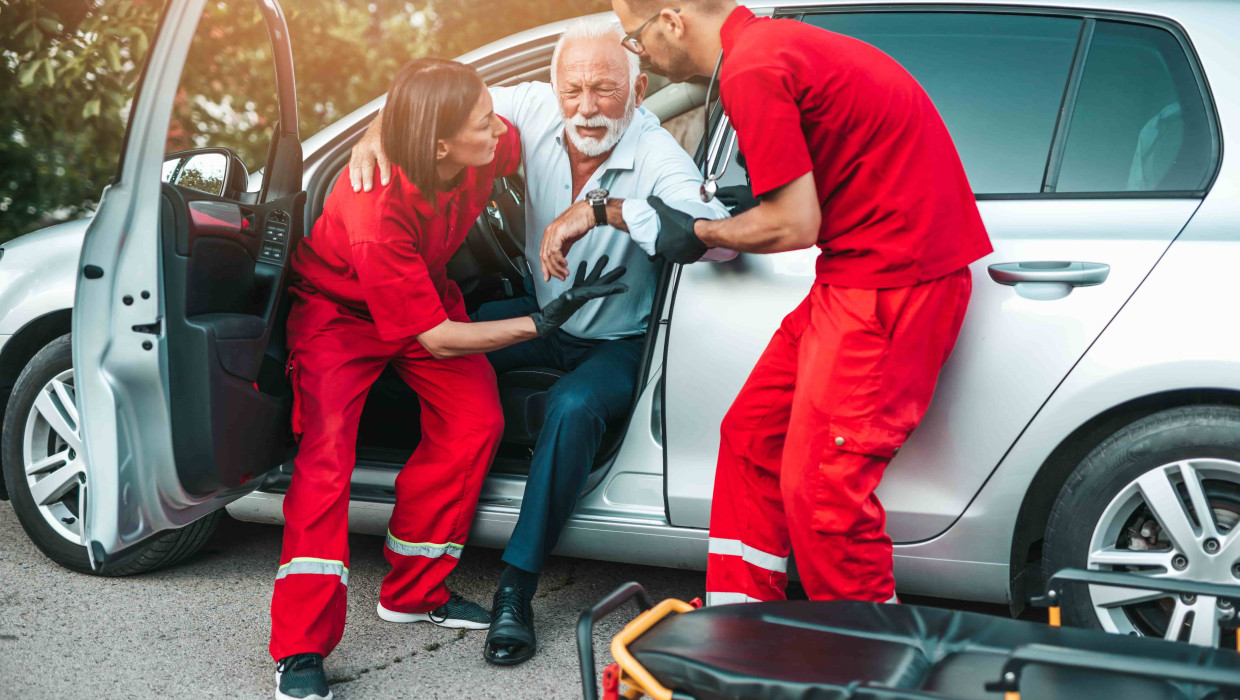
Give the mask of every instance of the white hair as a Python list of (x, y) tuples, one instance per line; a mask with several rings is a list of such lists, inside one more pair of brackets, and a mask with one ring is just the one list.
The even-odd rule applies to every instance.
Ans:
[(557, 84), (557, 74), (561, 50), (567, 42), (581, 40), (591, 40), (614, 39), (619, 49), (626, 56), (629, 70), (629, 86), (631, 92), (640, 73), (640, 57), (618, 45), (625, 35), (619, 23), (602, 17), (584, 17), (571, 20), (554, 47), (551, 66), (551, 84), (554, 90)]

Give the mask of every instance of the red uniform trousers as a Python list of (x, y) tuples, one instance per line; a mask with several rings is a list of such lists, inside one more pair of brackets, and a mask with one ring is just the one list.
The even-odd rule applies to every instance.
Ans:
[(481, 487), (502, 432), (503, 421), (493, 369), (483, 354), (436, 360), (413, 339), (391, 343), (380, 339), (374, 323), (340, 307), (325, 297), (294, 292), (294, 306), (289, 320), (290, 374), (295, 393), (294, 432), (302, 435), (292, 482), (284, 501), (285, 526), (282, 553), (272, 603), (272, 633), (270, 651), (274, 659), (307, 652), (330, 653), (342, 637), (346, 615), (349, 485), (355, 459), (359, 419), (370, 387), (389, 363), (419, 396), (423, 438), (396, 480), (396, 504), (390, 522), (384, 553), (392, 568), (382, 583), (380, 602), (387, 609), (400, 612), (428, 612), (449, 600), (444, 581), (457, 562), (470, 527)]
[(811, 599), (850, 599), (882, 602), (894, 599), (892, 544), (885, 532), (885, 512), (874, 493), (891, 458), (926, 412), (941, 369), (955, 343), (972, 289), (969, 269), (911, 287), (874, 290), (816, 284), (802, 304), (784, 319), (723, 421), (711, 516), (707, 584), (707, 604), (784, 600), (789, 552), (794, 551), (802, 583)]

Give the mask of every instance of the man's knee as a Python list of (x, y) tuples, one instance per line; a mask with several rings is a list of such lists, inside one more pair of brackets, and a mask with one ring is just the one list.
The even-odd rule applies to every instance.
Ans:
[(601, 422), (606, 418), (591, 388), (582, 384), (561, 379), (548, 392), (545, 413), (548, 420), (565, 420), (573, 422), (597, 420)]

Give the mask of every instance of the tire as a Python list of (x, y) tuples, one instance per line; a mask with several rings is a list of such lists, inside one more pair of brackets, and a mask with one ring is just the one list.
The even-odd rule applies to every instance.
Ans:
[[(62, 469), (85, 475), (86, 464), (44, 417), (45, 413), (36, 408), (36, 402), (59, 410), (62, 429), (77, 435), (76, 409), (72, 391), (72, 359), (70, 335), (64, 335), (49, 343), (32, 358), (16, 381), (5, 413), (0, 445), (3, 458), (3, 477), (19, 521), (32, 542), (49, 558), (68, 569), (93, 575), (85, 546), (81, 543), (78, 510), (79, 482), (62, 479)], [(209, 539), (224, 514), (218, 511), (183, 528), (167, 532), (133, 548), (108, 567), (105, 576), (123, 576), (147, 572), (183, 561), (198, 551)], [(36, 484), (53, 477), (64, 482), (68, 488), (54, 490), (43, 504), (36, 504), (27, 468), (48, 456), (65, 454), (67, 459), (53, 461), (54, 466), (34, 478)]]
[[(1240, 584), (1240, 407), (1199, 405), (1171, 409), (1147, 416), (1125, 427), (1094, 448), (1076, 468), (1062, 488), (1050, 513), (1043, 551), (1043, 570), (1045, 577), (1065, 567), (1122, 571), (1232, 585)], [(1076, 585), (1065, 591), (1062, 609), (1065, 623), (1129, 635), (1156, 636), (1208, 646), (1235, 645), (1235, 632), (1219, 633), (1217, 616), (1231, 614), (1213, 598), (1144, 595), (1108, 587)], [(1203, 522), (1192, 503), (1205, 503), (1211, 517)]]

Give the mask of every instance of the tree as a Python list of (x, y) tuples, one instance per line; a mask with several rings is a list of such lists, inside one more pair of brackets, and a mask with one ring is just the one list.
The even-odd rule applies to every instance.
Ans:
[[(0, 0), (0, 85), (5, 99), (0, 102), (0, 241), (91, 210), (117, 165), (128, 108), (161, 7), (153, 0)], [(525, 2), (521, 0), (284, 0), (296, 68), (300, 127), (303, 139), (383, 93), (400, 64), (424, 55), (454, 56), (507, 35), (565, 17), (609, 9), (607, 0)], [(264, 27), (251, 0), (212, 0), (207, 5), (183, 74), (168, 140), (168, 151), (209, 145), (233, 148), (252, 169), (261, 163), (276, 113), (272, 71), (254, 70), (255, 65), (271, 66)]]

